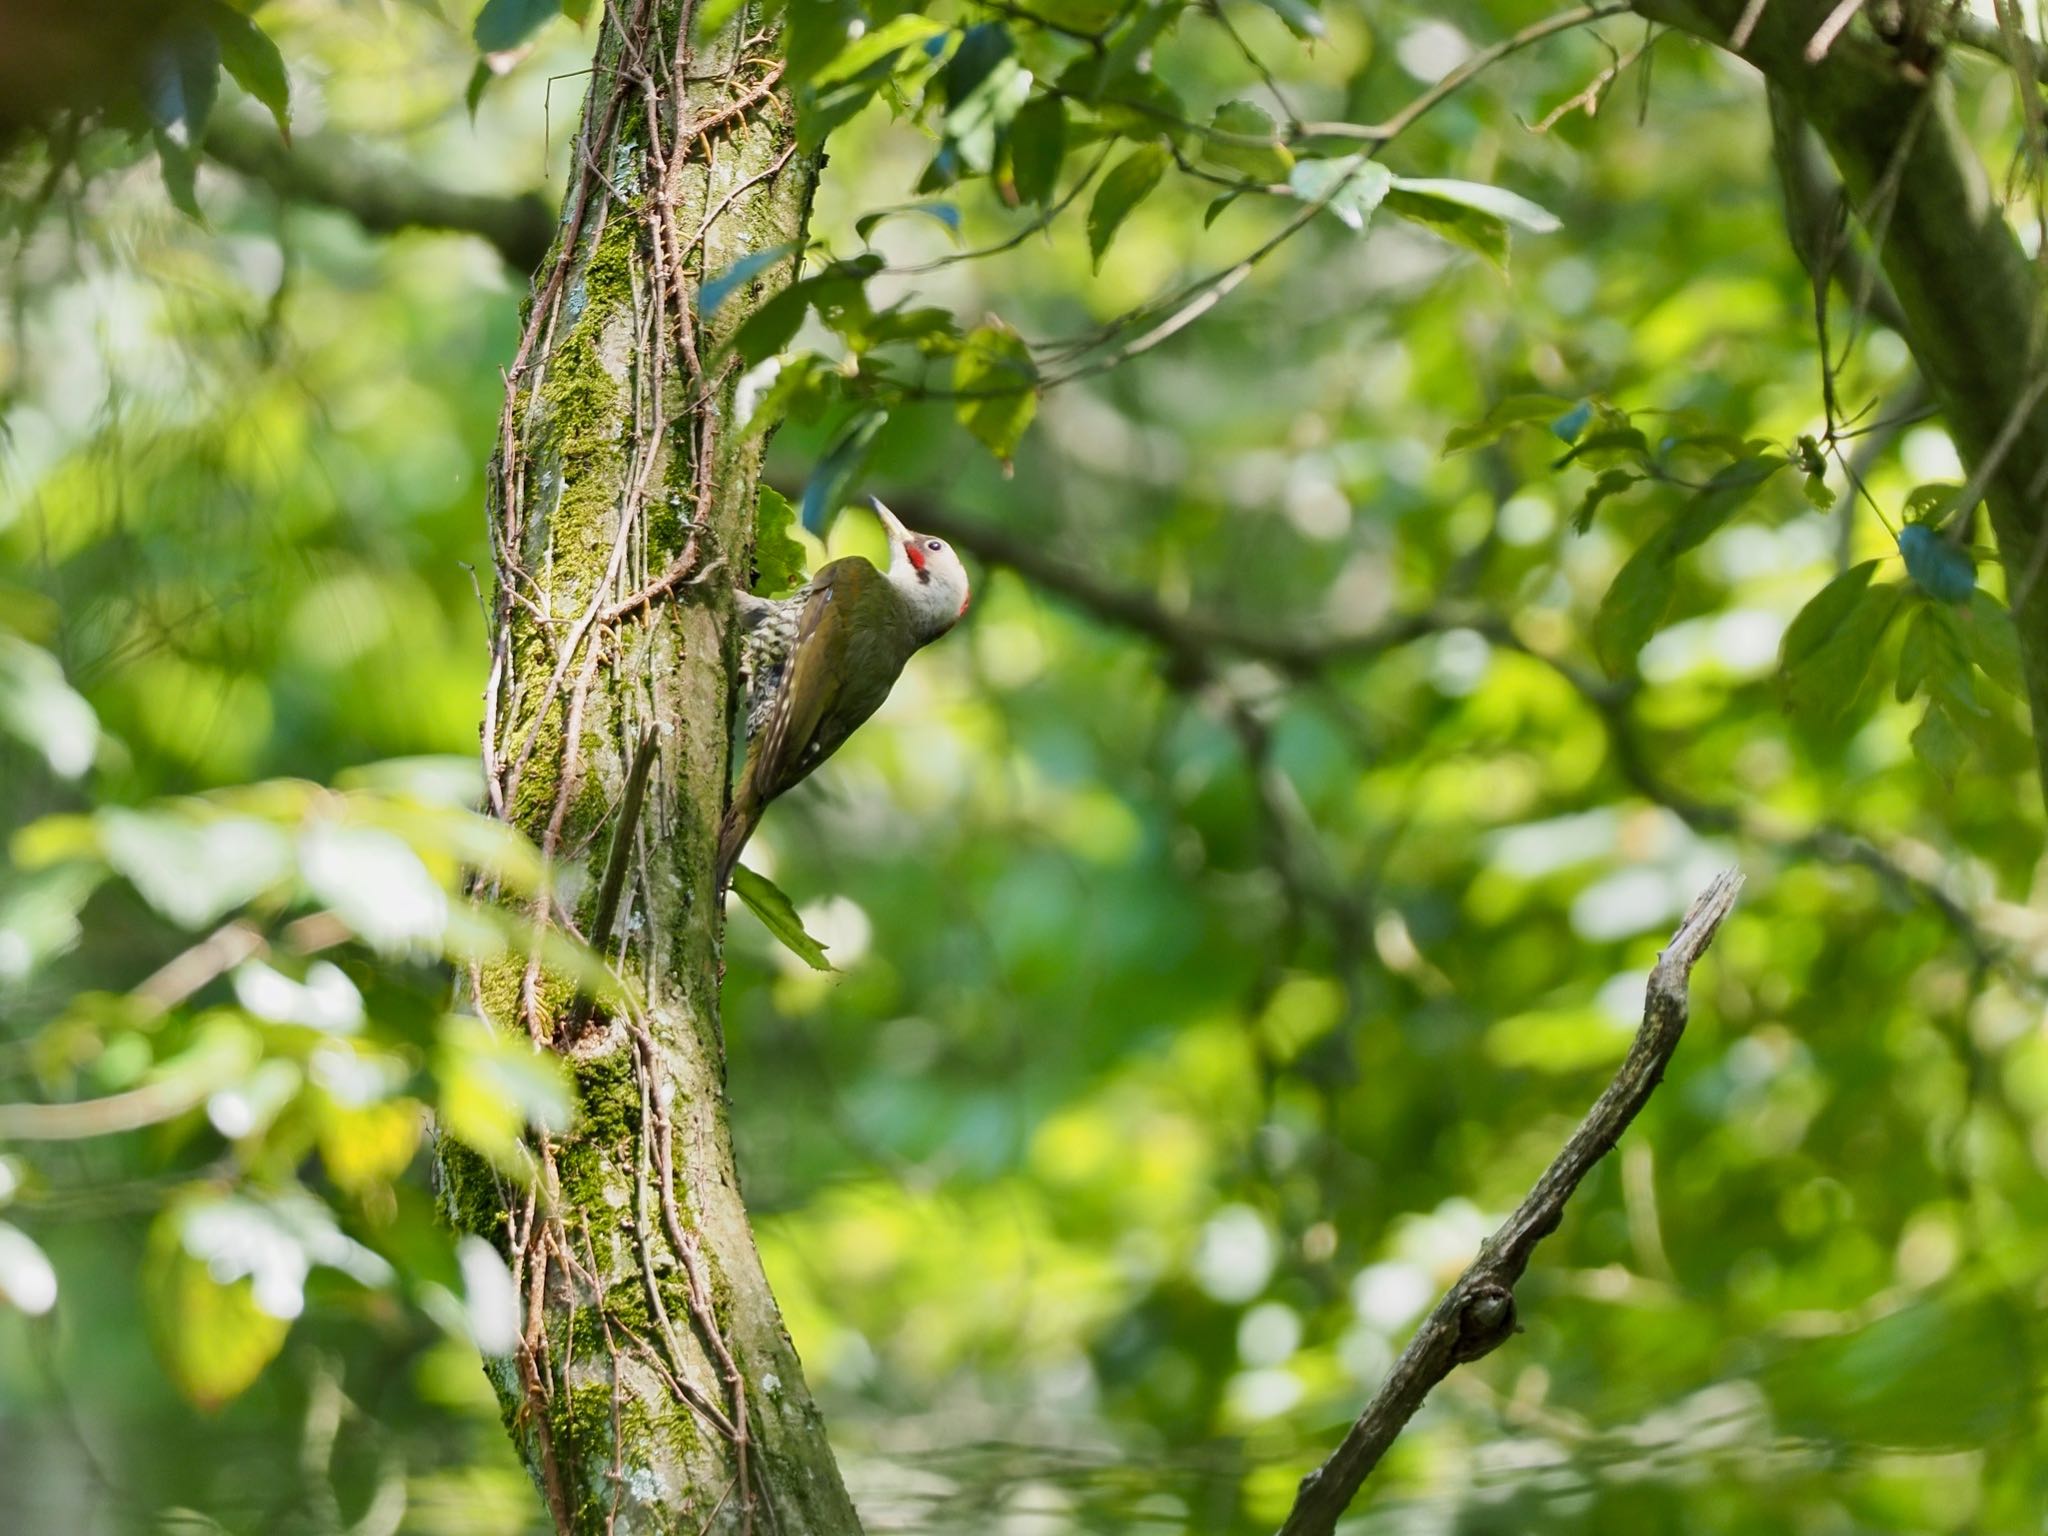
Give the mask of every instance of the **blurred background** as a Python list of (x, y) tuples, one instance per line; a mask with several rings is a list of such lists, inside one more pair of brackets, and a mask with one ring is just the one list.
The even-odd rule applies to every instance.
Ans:
[[(1517, 233), (1505, 272), (1411, 224), (1311, 223), (1197, 325), (1111, 370), (1048, 390), (1007, 474), (941, 400), (894, 409), (859, 488), (943, 516), (978, 580), (967, 624), (914, 663), (880, 718), (769, 818), (753, 849), (839, 968), (811, 973), (741, 913), (729, 928), (725, 1027), (739, 1158), (769, 1272), (871, 1532), (1269, 1531), (1440, 1291), (1548, 1160), (1627, 1048), (1655, 951), (1713, 870), (1741, 865), (1745, 900), (1696, 978), (1694, 1026), (1643, 1120), (1588, 1184), (1520, 1290), (1523, 1336), (1446, 1382), (1353, 1511), (1357, 1532), (2040, 1531), (2048, 1488), (2041, 1396), (2048, 1253), (2048, 924), (2035, 900), (2043, 821), (2023, 706), (1987, 685), (1967, 748), (1915, 753), (1923, 707), (1895, 699), (1897, 625), (1815, 710), (1779, 679), (1786, 624), (1843, 567), (1903, 576), (1892, 531), (1913, 488), (1963, 478), (1897, 336), (1873, 319), (1833, 337), (1865, 498), (1783, 474), (1687, 559), (1637, 673), (1602, 671), (1593, 616), (1621, 564), (1683, 501), (1679, 486), (1636, 486), (1572, 528), (1595, 475), (1539, 417), (1450, 454), (1445, 439), (1509, 395), (1585, 400), (1784, 450), (1825, 424), (1811, 284), (1789, 247), (1759, 85), (1717, 55), (1619, 16), (1508, 57), (1388, 148), (1397, 172), (1508, 186), (1560, 216), (1555, 234)], [(9, 156), (0, 418), (0, 1100), (139, 1104), (135, 1131), (52, 1139), (0, 1111), (0, 1532), (459, 1533), (544, 1530), (475, 1352), (503, 1329), (502, 1274), (441, 1232), (426, 1185), (425, 1108), (485, 1144), (560, 1098), (445, 1015), (459, 867), (522, 857), (469, 815), (486, 649), (482, 480), (527, 280), (489, 240), (423, 228), (391, 233), (208, 158), (182, 214), (148, 145), (108, 131), (67, 155), (16, 137)], [(469, 4), (275, 0), (258, 14), (291, 71), (293, 152), (371, 180), (554, 201), (591, 35), (558, 19), (479, 77)], [(1077, 335), (1255, 246), (1282, 218), (1170, 175), (1095, 268), (1080, 208), (1006, 252), (955, 261), (1025, 222), (979, 186), (958, 196), (962, 224), (893, 218), (871, 232), (890, 266), (869, 288), (1046, 339)], [(1274, 7), (1224, 0), (1155, 45), (1192, 111), (1284, 95), (1301, 117), (1377, 122), (1544, 7), (1331, 3), (1311, 44)], [(835, 133), (812, 228), (833, 254), (857, 253), (861, 215), (913, 198), (931, 136), (878, 101)], [(1258, 635), (1344, 636), (1427, 613), (1413, 635), (1307, 659), (1166, 644), (1117, 620), (1107, 590)], [(341, 914), (349, 944), (306, 930), (267, 961), (231, 951), (195, 989), (162, 971), (263, 904)], [(2022, 108), (1998, 66), (1958, 63), (1968, 121), (2001, 166)], [(769, 478), (793, 493), (839, 427), (829, 416), (779, 433)], [(811, 562), (880, 543), (852, 516), (805, 544)], [(219, 120), (271, 131), (259, 104), (224, 83)]]

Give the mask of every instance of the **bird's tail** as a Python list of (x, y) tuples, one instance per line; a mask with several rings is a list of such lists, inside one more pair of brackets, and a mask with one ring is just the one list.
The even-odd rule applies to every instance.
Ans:
[(717, 856), (717, 891), (721, 899), (729, 886), (732, 873), (742, 851), (759, 821), (762, 809), (749, 791), (750, 786), (744, 782), (722, 820), (719, 833)]

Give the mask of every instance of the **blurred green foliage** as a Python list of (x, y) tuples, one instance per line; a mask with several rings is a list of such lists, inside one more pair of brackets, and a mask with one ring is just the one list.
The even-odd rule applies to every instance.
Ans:
[[(1716, 56), (1621, 17), (1515, 52), (1364, 161), (1286, 136), (1285, 121), (1383, 123), (1482, 46), (1548, 14), (1524, 3), (1120, 9), (1086, 0), (890, 16), (804, 0), (788, 43), (809, 134), (832, 134), (804, 282), (752, 339), (780, 484), (807, 484), (802, 533), (777, 497), (762, 525), (818, 561), (867, 537), (828, 514), (865, 487), (1019, 539), (1084, 587), (982, 563), (971, 621), (912, 668), (880, 718), (769, 820), (754, 851), (838, 969), (816, 972), (735, 911), (726, 992), (733, 1117), (768, 1268), (872, 1530), (1206, 1532), (1269, 1530), (1431, 1300), (1545, 1163), (1626, 1046), (1656, 946), (1711, 870), (1739, 861), (1749, 892), (1696, 982), (1693, 1033), (1623, 1151), (1595, 1174), (1521, 1289), (1526, 1336), (1448, 1382), (1361, 1501), (1359, 1531), (2038, 1531), (2048, 1457), (2039, 1418), (2048, 1214), (2040, 802), (1994, 566), (1976, 564), (1949, 439), (1916, 413), (1905, 344), (1870, 320), (1837, 356), (1830, 449), (1808, 281), (1786, 243), (1757, 90)], [(482, 242), (422, 232), (389, 237), (196, 162), (189, 196), (144, 155), (161, 123), (6, 167), (13, 216), (0, 545), (0, 1367), (0, 1530), (499, 1533), (540, 1527), (475, 1358), (511, 1325), (503, 1265), (435, 1220), (421, 1143), (430, 1111), (520, 1177), (519, 1129), (570, 1112), (546, 1060), (450, 1012), (449, 969), (527, 941), (461, 899), (463, 870), (547, 877), (470, 804), (484, 667), (482, 478), (522, 291)], [(369, 8), (287, 0), (258, 13), (291, 71), (293, 133), (350, 143), (394, 174), (512, 195), (560, 174), (587, 37), (537, 4)], [(1169, 646), (1095, 612), (1102, 586), (1254, 636), (1350, 636), (1431, 614), (1406, 640), (1284, 667), (1251, 646)], [(2002, 156), (2021, 113), (2005, 74), (1958, 62), (1974, 129)], [(1219, 304), (1155, 340), (1195, 288), (1299, 223)], [(215, 110), (282, 109), (250, 64)]]

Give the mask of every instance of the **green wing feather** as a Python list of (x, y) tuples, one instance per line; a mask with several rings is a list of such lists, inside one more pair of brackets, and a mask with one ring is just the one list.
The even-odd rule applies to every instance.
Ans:
[(882, 704), (915, 647), (907, 609), (882, 573), (864, 558), (855, 556), (830, 563), (814, 577), (772, 708), (752, 742), (741, 782), (721, 830), (718, 867), (721, 887), (766, 805), (799, 782), (824, 761)]

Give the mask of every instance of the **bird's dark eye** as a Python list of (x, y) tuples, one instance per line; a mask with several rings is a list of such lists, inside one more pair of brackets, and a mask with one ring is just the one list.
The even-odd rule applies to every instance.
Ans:
[(936, 552), (942, 549), (942, 542), (935, 539), (927, 541), (926, 548), (931, 551)]

